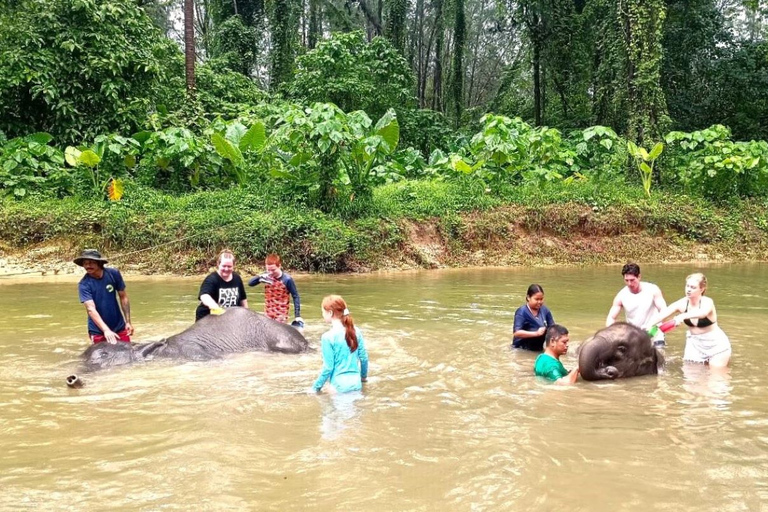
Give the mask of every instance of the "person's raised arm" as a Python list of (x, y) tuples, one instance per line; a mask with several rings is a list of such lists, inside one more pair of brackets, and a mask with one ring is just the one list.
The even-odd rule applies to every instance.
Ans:
[(200, 299), (201, 303), (207, 307), (212, 310), (215, 309), (219, 308), (219, 307), (218, 303), (214, 300), (212, 296), (206, 293), (200, 295)]
[(611, 325), (615, 323), (618, 316), (621, 310), (623, 305), (619, 293), (615, 297), (606, 319), (606, 327)]
[(88, 315), (91, 319), (102, 332), (106, 341), (111, 344), (116, 344), (118, 340), (117, 336), (102, 319), (96, 308), (95, 302), (92, 300), (87, 300), (83, 302)]
[(565, 376), (556, 380), (555, 382), (560, 385), (568, 385), (575, 384), (577, 380), (580, 372), (578, 366), (572, 370)]
[(668, 306), (659, 287), (657, 285), (653, 296), (654, 304), (658, 311), (664, 310)]
[(215, 273), (207, 276), (201, 285), (199, 293), (199, 299), (202, 304), (212, 310), (219, 309), (220, 307), (217, 301), (213, 298), (212, 294), (217, 290), (214, 279), (215, 279)]
[(294, 305), (294, 316), (296, 320), (303, 322), (300, 311), (301, 306), (300, 303), (300, 297), (296, 287), (295, 282), (291, 277), (287, 281), (287, 288), (289, 292), (292, 297)]
[(123, 314), (125, 320), (127, 335), (133, 335), (134, 331), (131, 321), (131, 314), (130, 303), (129, 298), (127, 293), (124, 289), (117, 292), (118, 293)]
[(682, 306), (687, 299), (683, 298), (673, 303), (654, 315), (650, 320), (647, 325), (643, 326), (647, 328), (651, 326), (659, 324), (670, 316), (677, 312), (683, 312)]
[(514, 319), (513, 336), (519, 338), (531, 338), (540, 336), (545, 334), (546, 328), (542, 327), (535, 331), (524, 330), (523, 326), (525, 322), (525, 310), (526, 306), (522, 306), (516, 310)]

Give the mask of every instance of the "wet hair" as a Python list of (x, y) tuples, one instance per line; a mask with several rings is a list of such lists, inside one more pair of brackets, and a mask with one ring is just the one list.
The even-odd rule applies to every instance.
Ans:
[(346, 303), (342, 297), (337, 295), (329, 295), (323, 298), (321, 305), (322, 309), (332, 312), (333, 317), (340, 319), (342, 324), (345, 328), (345, 338), (351, 353), (355, 351), (358, 347), (357, 335), (355, 329), (353, 319), (349, 313)]
[(548, 327), (546, 331), (545, 342), (545, 347), (549, 345), (552, 340), (557, 341), (561, 336), (569, 334), (568, 329), (562, 325), (558, 324), (553, 324)]
[(281, 266), (281, 260), (279, 256), (279, 255), (273, 253), (266, 256), (265, 261), (265, 265), (272, 265)]
[(526, 300), (534, 295), (539, 292), (543, 294), (544, 292), (543, 288), (540, 285), (536, 284), (531, 284), (528, 288), (526, 294)]
[(702, 273), (694, 273), (686, 276), (686, 282), (691, 279), (697, 279), (699, 282), (699, 286), (702, 290), (702, 296), (706, 292), (707, 284), (707, 280), (706, 276)]
[(639, 278), (640, 274), (640, 268), (638, 264), (631, 262), (624, 265), (621, 272), (622, 276), (629, 274)]
[(217, 265), (220, 265), (223, 259), (230, 259), (234, 262), (235, 261), (235, 257), (232, 251), (227, 249), (221, 251), (217, 259)]

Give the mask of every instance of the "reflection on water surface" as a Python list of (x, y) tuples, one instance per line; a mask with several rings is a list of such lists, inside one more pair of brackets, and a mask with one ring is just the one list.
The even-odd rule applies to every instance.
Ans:
[[(298, 277), (308, 338), (316, 345), (323, 330), (319, 312), (320, 298), (331, 291), (343, 295), (365, 333), (371, 357), (370, 380), (363, 394), (314, 396), (305, 393), (320, 369), (320, 353), (292, 356), (252, 353), (212, 362), (176, 364), (157, 362), (87, 376), (87, 387), (70, 391), (63, 382), (86, 343), (84, 309), (77, 302), (76, 284), (46, 281), (0, 284), (0, 344), (5, 384), (0, 388), (0, 509), (30, 508), (207, 509), (290, 510), (300, 508), (399, 510), (717, 510), (764, 510), (768, 499), (768, 378), (761, 334), (768, 330), (767, 267), (761, 264), (705, 267), (722, 326), (735, 346), (731, 370), (713, 374), (706, 366), (682, 365), (683, 329), (668, 334), (667, 370), (660, 376), (555, 388), (532, 376), (533, 354), (509, 350), (513, 314), (530, 283), (541, 283), (556, 320), (570, 328), (572, 340), (583, 340), (602, 325), (612, 299), (622, 284), (619, 267), (548, 269), (476, 269), (354, 276)], [(181, 330), (193, 321), (198, 279), (135, 280), (127, 279), (138, 341), (156, 339)], [(683, 295), (684, 278), (694, 266), (643, 267), (643, 277), (660, 285), (669, 302)], [(249, 288), (251, 308), (260, 309), (260, 290)]]

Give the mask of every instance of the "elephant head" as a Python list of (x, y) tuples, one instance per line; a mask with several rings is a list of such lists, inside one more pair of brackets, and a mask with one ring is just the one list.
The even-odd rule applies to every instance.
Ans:
[(662, 354), (653, 346), (649, 335), (643, 330), (627, 323), (619, 322), (600, 330), (582, 345), (579, 352), (579, 367), (582, 378), (589, 381), (622, 378), (644, 375), (658, 374), (659, 368), (663, 363), (664, 359)]

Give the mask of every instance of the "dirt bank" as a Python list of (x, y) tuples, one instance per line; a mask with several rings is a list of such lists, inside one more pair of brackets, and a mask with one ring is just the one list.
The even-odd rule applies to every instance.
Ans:
[[(768, 233), (745, 224), (740, 242), (714, 240), (708, 243), (695, 242), (676, 232), (652, 232), (626, 216), (601, 214), (588, 208), (569, 208), (533, 210), (511, 207), (489, 211), (471, 213), (446, 219), (433, 219), (421, 222), (403, 220), (398, 222), (399, 240), (396, 244), (383, 244), (377, 252), (367, 252), (364, 259), (351, 248), (343, 256), (343, 270), (353, 272), (423, 268), (486, 266), (532, 266), (618, 264), (631, 260), (652, 263), (768, 261)], [(100, 248), (113, 264), (129, 275), (198, 275), (211, 270), (218, 249), (186, 249), (172, 243), (153, 248), (130, 249), (105, 245)], [(47, 276), (82, 276), (82, 269), (71, 263), (82, 247), (79, 239), (63, 237), (19, 248), (0, 244), (0, 278), (15, 278)], [(261, 272), (261, 260), (238, 253), (238, 268), (242, 274)]]

